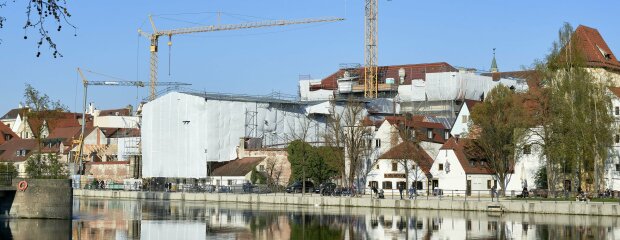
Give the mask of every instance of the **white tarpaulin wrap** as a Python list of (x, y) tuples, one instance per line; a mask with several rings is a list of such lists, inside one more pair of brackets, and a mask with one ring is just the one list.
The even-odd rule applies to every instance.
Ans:
[(264, 137), (263, 143), (267, 145), (283, 144), (293, 139), (305, 128), (309, 129), (307, 141), (318, 141), (320, 134), (325, 128), (325, 123), (314, 120), (305, 114), (305, 105), (288, 103), (274, 103), (243, 101), (208, 97), (183, 93), (172, 92), (146, 104), (143, 110), (142, 142), (143, 156), (143, 166), (142, 173), (143, 177), (161, 177), (202, 178), (207, 176), (206, 161), (229, 161), (237, 158), (237, 147), (241, 138), (246, 137)]
[(331, 105), (330, 102), (323, 102), (318, 104), (307, 106), (306, 109), (306, 113), (309, 114), (320, 114), (329, 115), (330, 113), (330, 109)]
[(142, 220), (141, 222), (140, 235), (142, 239), (162, 240), (177, 239), (207, 239), (206, 231), (206, 227), (205, 223), (200, 222), (178, 221), (160, 221)]
[(527, 90), (527, 84), (523, 81), (511, 79), (502, 79), (493, 82), (492, 77), (479, 75), (472, 72), (441, 72), (439, 73), (426, 73), (426, 80), (412, 80), (412, 85), (401, 85), (398, 89), (398, 95), (399, 101), (404, 102), (456, 100), (460, 99), (479, 100), (498, 84), (502, 84), (508, 87), (513, 87), (518, 91), (523, 91)]

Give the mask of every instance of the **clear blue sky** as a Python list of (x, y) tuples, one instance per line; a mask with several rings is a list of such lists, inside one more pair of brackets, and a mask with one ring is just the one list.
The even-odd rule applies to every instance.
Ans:
[[(335, 71), (340, 63), (363, 63), (364, 23), (364, 0), (318, 0), (306, 1), (272, 0), (134, 1), (68, 1), (73, 17), (69, 20), (78, 27), (77, 37), (73, 37), (73, 30), (66, 25), (60, 33), (50, 28), (64, 58), (51, 58), (51, 52), (44, 49), (40, 58), (36, 58), (35, 31), (29, 30), (29, 40), (24, 40), (25, 1), (8, 2), (0, 11), (7, 19), (4, 29), (0, 29), (0, 80), (1, 84), (0, 115), (17, 106), (22, 99), (24, 84), (28, 82), (54, 99), (59, 99), (73, 110), (81, 109), (82, 90), (75, 68), (80, 67), (130, 80), (148, 80), (148, 42), (137, 35), (137, 28), (151, 30), (147, 20), (148, 14), (222, 12), (220, 23), (236, 23), (266, 19), (291, 19), (326, 16), (346, 17), (345, 22), (202, 34), (173, 37), (171, 72), (168, 76), (168, 48), (164, 39), (160, 43), (160, 81), (179, 81), (193, 83), (192, 88), (214, 92), (265, 94), (275, 90), (297, 95), (298, 74), (310, 74), (315, 78), (321, 78)], [(618, 1), (529, 1), (441, 1), (379, 0), (379, 65), (388, 65), (445, 61), (453, 65), (483, 69), (489, 69), (493, 47), (497, 49), (498, 64), (501, 71), (518, 70), (545, 56), (564, 21), (576, 27), (581, 24), (597, 28), (615, 53), (620, 53), (620, 33), (616, 14), (620, 8)], [(89, 99), (99, 108), (114, 108), (136, 103), (136, 98), (142, 99), (149, 92), (145, 89), (114, 87), (91, 87)], [(179, 14), (154, 17), (159, 29), (192, 26), (196, 23), (215, 24), (216, 14)], [(92, 80), (106, 80), (101, 76), (86, 74)]]

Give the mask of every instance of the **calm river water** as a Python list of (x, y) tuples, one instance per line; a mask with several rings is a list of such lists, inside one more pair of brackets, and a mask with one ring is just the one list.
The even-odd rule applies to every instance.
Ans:
[(523, 214), (497, 214), (468, 212), (325, 207), (311, 206), (254, 205), (223, 203), (135, 200), (120, 200), (81, 198), (74, 198), (74, 221), (13, 219), (0, 221), (0, 239), (157, 239), (347, 239), (609, 239), (620, 239), (619, 219), (610, 217), (597, 217)]

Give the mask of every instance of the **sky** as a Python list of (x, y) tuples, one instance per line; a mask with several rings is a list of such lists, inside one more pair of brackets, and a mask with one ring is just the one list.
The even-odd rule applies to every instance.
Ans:
[[(171, 48), (167, 47), (167, 38), (160, 39), (159, 64), (159, 81), (178, 81), (192, 84), (190, 88), (201, 91), (261, 95), (276, 91), (296, 95), (299, 75), (309, 75), (318, 80), (336, 71), (341, 63), (364, 63), (364, 0), (322, 0), (302, 1), (280, 0), (255, 0), (149, 1), (91, 0), (86, 1), (69, 1), (70, 23), (76, 26), (75, 30), (65, 23), (59, 33), (53, 24), (48, 27), (63, 57), (54, 59), (50, 50), (41, 48), (41, 57), (36, 58), (38, 37), (35, 30), (24, 31), (26, 1), (8, 1), (6, 6), (0, 9), (0, 15), (7, 18), (4, 28), (0, 29), (0, 91), (0, 116), (22, 102), (25, 84), (30, 84), (53, 99), (59, 100), (73, 111), (81, 111), (82, 91), (81, 80), (76, 71), (78, 67), (90, 70), (84, 74), (90, 81), (119, 79), (149, 81), (149, 44), (147, 39), (138, 35), (139, 27), (147, 32), (153, 31), (147, 17), (151, 13), (157, 29), (168, 29), (275, 19), (295, 19), (331, 16), (347, 18), (341, 22), (173, 36)], [(489, 70), (493, 48), (497, 49), (497, 60), (500, 71), (520, 70), (545, 57), (564, 22), (597, 28), (613, 51), (620, 52), (620, 33), (616, 13), (620, 8), (619, 1), (549, 1), (531, 0), (509, 1), (441, 1), (379, 0), (379, 66), (386, 65), (445, 62), (454, 66)], [(94, 86), (89, 88), (88, 102), (93, 102), (98, 109), (122, 108), (129, 104), (135, 105), (148, 95), (148, 88)]]

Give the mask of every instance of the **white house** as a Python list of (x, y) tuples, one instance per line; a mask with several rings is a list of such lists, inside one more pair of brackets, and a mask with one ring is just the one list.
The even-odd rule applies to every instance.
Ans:
[(262, 157), (246, 157), (234, 160), (224, 163), (220, 163), (219, 166), (216, 166), (211, 173), (210, 182), (211, 185), (220, 186), (227, 186), (238, 187), (242, 186), (245, 182), (250, 182), (252, 173), (255, 168), (261, 175), (257, 168), (257, 166), (266, 158)]
[(615, 129), (615, 133), (613, 135), (613, 145), (609, 150), (605, 170), (606, 168), (605, 180), (607, 187), (615, 191), (620, 191), (620, 131), (617, 129), (620, 129), (620, 87), (608, 87), (608, 93), (611, 98), (611, 113), (614, 119), (613, 128)]
[(458, 137), (462, 137), (460, 138), (466, 137), (469, 132), (469, 127), (471, 126), (472, 122), (470, 115), (471, 115), (471, 111), (476, 104), (480, 103), (480, 101), (469, 100), (465, 100), (462, 105), (456, 118), (450, 133), (453, 136)]
[(507, 187), (507, 195), (510, 195), (514, 190), (517, 195), (526, 187), (529, 189), (534, 189), (538, 187), (535, 184), (535, 177), (537, 172), (545, 162), (545, 158), (541, 144), (543, 133), (543, 127), (535, 127), (527, 130), (523, 138), (523, 142), (518, 150), (517, 155), (516, 153), (517, 158), (515, 162), (514, 173), (509, 175)]
[[(367, 182), (368, 187), (374, 186), (387, 192), (397, 192), (398, 186), (403, 185), (405, 189), (409, 189), (409, 185), (413, 184), (418, 189), (420, 194), (423, 190), (428, 189), (427, 178), (430, 174), (430, 170), (433, 160), (427, 153), (427, 152), (418, 145), (408, 142), (403, 142), (381, 155), (376, 163), (370, 172)], [(409, 170), (409, 175), (407, 180), (407, 170)]]
[(484, 159), (465, 152), (463, 147), (471, 140), (465, 139), (451, 138), (442, 146), (430, 170), (432, 176), (431, 185), (433, 189), (436, 188), (443, 190), (443, 194), (446, 195), (454, 193), (456, 195), (463, 195), (467, 193), (471, 195), (486, 195), (490, 194), (490, 190), (494, 185), (498, 184), (495, 176), (487, 167), (488, 162)]

